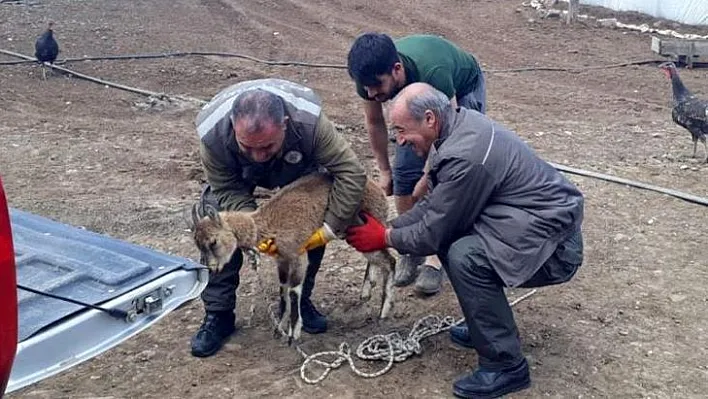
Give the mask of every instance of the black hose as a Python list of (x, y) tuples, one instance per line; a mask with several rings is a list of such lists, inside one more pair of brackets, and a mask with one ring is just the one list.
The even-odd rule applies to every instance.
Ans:
[[(691, 194), (681, 192), (673, 189), (669, 189), (640, 182), (600, 173), (548, 162), (556, 169), (569, 173), (608, 181), (657, 192), (676, 197), (698, 205), (708, 206), (708, 199)], [(75, 72), (65, 68), (54, 65), (46, 64), (53, 68), (66, 72), (87, 80), (125, 90), (131, 91), (136, 93), (160, 98), (171, 97), (165, 94), (152, 92), (115, 83), (103, 80)], [(171, 53), (159, 55), (137, 55), (137, 57), (148, 57), (159, 58), (169, 56), (169, 54), (193, 54), (205, 55), (228, 54), (235, 56), (251, 59), (258, 62), (263, 62), (271, 64), (286, 65), (316, 66), (325, 67), (329, 64), (313, 64), (301, 62), (291, 62), (269, 61), (261, 60), (253, 57), (232, 53), (219, 53), (195, 52), (193, 53)], [(35, 58), (7, 50), (0, 49), (0, 53), (2, 53), (24, 59), (28, 61), (36, 62)], [(626, 63), (616, 64), (605, 67), (613, 67), (644, 63), (657, 62), (652, 60), (645, 60)], [(181, 97), (181, 98), (204, 104), (205, 100), (187, 97)], [(114, 57), (131, 58), (136, 58), (136, 56), (127, 55), (125, 56), (112, 56)], [(580, 70), (583, 68), (569, 68), (566, 70)], [(595, 69), (599, 67), (583, 67), (586, 69)], [(535, 69), (541, 70), (545, 67), (539, 67)], [(499, 70), (502, 72), (515, 70)]]
[[(339, 64), (316, 63), (297, 61), (266, 60), (240, 53), (199, 51), (189, 51), (187, 52), (176, 52), (145, 54), (111, 55), (101, 56), (92, 56), (72, 58), (68, 58), (56, 60), (54, 64), (62, 64), (74, 62), (110, 60), (151, 59), (178, 57), (201, 56), (213, 56), (244, 59), (268, 65), (285, 66), (298, 66), (318, 68), (343, 69), (347, 69), (347, 65)], [(658, 64), (666, 60), (660, 59), (648, 59), (612, 64), (591, 66), (575, 67), (563, 67), (543, 66), (525, 67), (506, 69), (497, 69), (483, 70), (487, 73), (512, 73), (534, 71), (556, 71), (577, 72), (589, 70), (615, 68), (635, 65)], [(15, 61), (0, 61), (0, 66), (5, 65), (14, 65), (30, 63), (36, 63), (35, 58)]]

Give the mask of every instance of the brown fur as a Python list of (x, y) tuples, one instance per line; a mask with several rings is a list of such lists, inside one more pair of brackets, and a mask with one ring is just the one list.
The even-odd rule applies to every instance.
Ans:
[[(270, 238), (274, 240), (278, 253), (276, 259), (281, 287), (281, 296), (287, 306), (281, 320), (281, 326), (291, 339), (299, 339), (301, 324), (299, 312), (300, 293), (307, 263), (306, 256), (298, 254), (298, 250), (313, 232), (323, 225), (325, 212), (332, 183), (331, 177), (324, 174), (316, 173), (301, 178), (280, 190), (268, 201), (252, 212), (228, 211), (217, 212), (214, 208), (207, 207), (207, 216), (200, 219), (194, 207), (192, 212), (193, 238), (201, 254), (201, 262), (206, 265), (214, 272), (220, 272), (233, 255), (237, 249), (252, 249), (262, 240)], [(393, 305), (393, 279), (395, 260), (388, 250), (364, 254), (368, 261), (361, 296), (365, 300), (370, 299), (370, 289), (376, 285), (374, 271), (370, 269), (372, 264), (383, 274), (383, 291), (380, 317), (385, 319)], [(367, 180), (360, 208), (382, 221), (387, 220), (388, 210), (386, 198), (382, 190), (372, 180)]]

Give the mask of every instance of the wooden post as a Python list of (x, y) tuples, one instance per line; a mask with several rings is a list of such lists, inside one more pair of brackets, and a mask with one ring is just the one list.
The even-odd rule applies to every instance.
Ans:
[(687, 62), (687, 67), (690, 69), (694, 68), (693, 67), (694, 54), (696, 53), (695, 43), (691, 41), (688, 52), (686, 56)]
[(579, 0), (569, 0), (568, 6), (566, 23), (569, 24), (573, 23), (577, 18), (577, 16), (579, 8)]

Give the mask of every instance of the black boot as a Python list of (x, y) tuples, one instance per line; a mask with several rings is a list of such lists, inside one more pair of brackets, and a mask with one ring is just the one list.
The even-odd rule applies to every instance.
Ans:
[(524, 358), (519, 364), (513, 367), (496, 371), (492, 371), (481, 368), (474, 372), (455, 381), (453, 388), (453, 392), (456, 397), (463, 398), (472, 398), (477, 399), (496, 398), (507, 394), (525, 389), (530, 386), (530, 375), (527, 361)]
[(305, 277), (303, 282), (303, 286), (301, 302), (301, 315), (303, 322), (303, 330), (308, 333), (313, 334), (324, 333), (327, 329), (327, 322), (326, 317), (319, 312), (312, 303), (310, 298), (314, 287), (316, 275), (320, 267), (326, 247), (322, 246), (308, 252), (308, 266)]
[(302, 298), (301, 305), (301, 314), (303, 322), (303, 330), (310, 334), (317, 334), (327, 332), (327, 322), (326, 317), (319, 312), (312, 303), (309, 298)]
[(191, 352), (193, 356), (200, 357), (206, 357), (214, 355), (223, 345), (226, 341), (235, 331), (235, 316), (233, 311), (223, 311), (221, 312), (207, 312), (203, 322), (199, 329), (191, 341)]

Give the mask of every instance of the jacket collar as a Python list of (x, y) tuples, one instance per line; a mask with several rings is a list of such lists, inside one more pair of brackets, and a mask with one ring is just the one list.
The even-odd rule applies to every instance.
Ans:
[(446, 123), (444, 123), (441, 129), (438, 139), (434, 141), (433, 146), (436, 151), (441, 146), (457, 127), (463, 117), (460, 113), (465, 111), (461, 108), (459, 106), (456, 110), (452, 109), (448, 110), (447, 116), (445, 119)]

